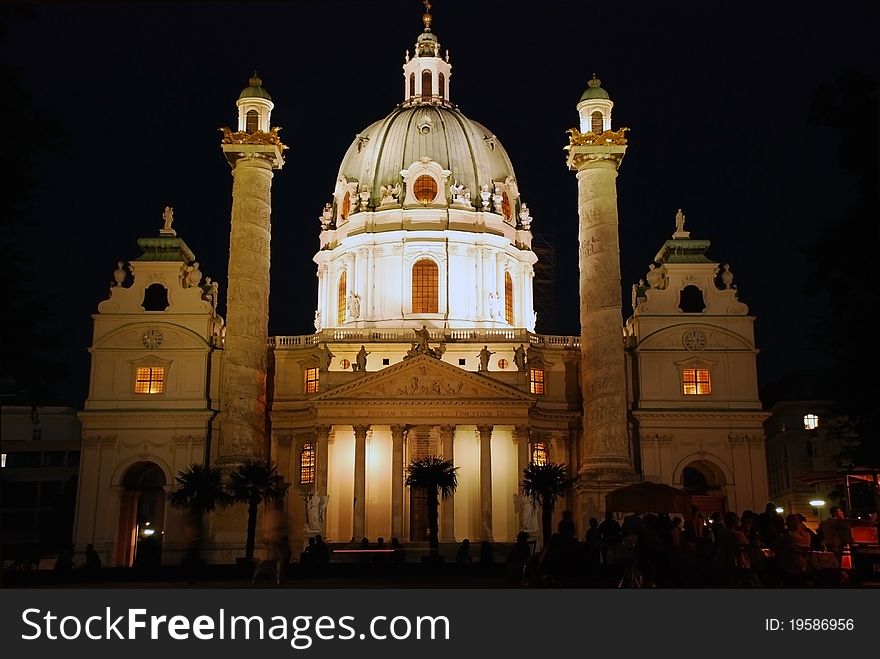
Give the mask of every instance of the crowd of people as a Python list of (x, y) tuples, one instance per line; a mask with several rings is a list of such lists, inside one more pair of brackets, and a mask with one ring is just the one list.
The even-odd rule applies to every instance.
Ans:
[(851, 540), (850, 524), (842, 509), (831, 507), (828, 518), (814, 532), (801, 514), (778, 514), (776, 504), (768, 503), (763, 512), (714, 512), (706, 517), (695, 507), (683, 517), (660, 514), (629, 514), (620, 521), (609, 511), (601, 522), (592, 517), (583, 541), (576, 537), (570, 513), (566, 511), (546, 546), (536, 553), (530, 551), (527, 532), (521, 533), (507, 563), (509, 577), (513, 583), (533, 587), (597, 586), (602, 587), (769, 587), (820, 585), (832, 586), (846, 583), (851, 562), (849, 551)]

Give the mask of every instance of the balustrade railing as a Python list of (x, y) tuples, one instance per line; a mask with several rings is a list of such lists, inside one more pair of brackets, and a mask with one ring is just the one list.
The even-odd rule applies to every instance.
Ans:
[[(580, 336), (534, 334), (523, 329), (491, 329), (429, 329), (431, 342), (462, 343), (519, 342), (545, 348), (576, 348), (580, 346)], [(341, 329), (324, 329), (314, 334), (269, 337), (269, 346), (276, 348), (305, 348), (327, 342), (414, 343), (417, 338), (412, 329), (375, 329), (369, 328)]]

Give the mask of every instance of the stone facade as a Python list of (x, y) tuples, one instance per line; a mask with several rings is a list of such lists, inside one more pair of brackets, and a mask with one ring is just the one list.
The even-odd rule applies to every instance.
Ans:
[[(164, 563), (181, 559), (183, 520), (165, 502), (176, 473), (195, 462), (231, 467), (247, 457), (267, 456), (292, 487), (280, 508), (266, 508), (256, 539), (259, 553), (282, 534), (296, 545), (319, 533), (332, 542), (381, 537), (420, 544), (428, 538), (424, 495), (405, 486), (406, 465), (414, 458), (436, 455), (451, 459), (460, 471), (455, 496), (440, 503), (439, 535), (443, 542), (482, 540), (511, 543), (521, 529), (536, 535), (539, 514), (520, 491), (523, 470), (531, 461), (563, 463), (578, 486), (556, 510), (573, 509), (580, 537), (590, 517), (602, 513), (607, 491), (640, 478), (699, 489), (719, 507), (762, 509), (767, 491), (751, 317), (732, 284), (732, 272), (705, 257), (708, 241), (691, 241), (681, 218), (643, 281), (633, 287), (633, 317), (622, 323), (616, 177), (626, 147), (625, 129), (611, 130), (611, 99), (594, 77), (578, 106), (581, 130), (572, 129), (567, 162), (578, 178), (581, 337), (535, 334), (531, 214), (521, 198), (513, 167), (495, 134), (463, 116), (448, 100), (451, 69), (427, 23), (413, 58), (406, 57), (404, 102), (385, 118), (356, 135), (341, 164), (332, 198), (320, 213), (314, 334), (268, 337), (271, 182), (284, 148), (268, 118), (274, 105), (256, 75), (240, 97), (238, 131), (224, 130), (223, 151), (234, 170), (226, 325), (216, 314), (217, 287), (202, 279), (193, 255), (170, 227), (170, 213), (158, 238), (144, 239), (152, 257), (117, 270), (115, 286), (95, 317), (90, 395), (82, 416), (85, 445), (76, 543), (94, 543), (110, 565), (132, 564), (145, 521), (162, 528)], [(229, 562), (244, 550), (244, 516), (225, 511), (210, 516), (203, 551), (210, 561)], [(162, 373), (162, 391), (153, 391), (155, 373)]]

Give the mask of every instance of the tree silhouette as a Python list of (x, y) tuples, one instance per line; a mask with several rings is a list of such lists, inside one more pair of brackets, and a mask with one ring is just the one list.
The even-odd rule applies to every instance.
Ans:
[(231, 504), (232, 498), (226, 491), (222, 482), (222, 471), (216, 467), (210, 467), (200, 464), (193, 464), (175, 476), (179, 487), (168, 495), (172, 507), (186, 511), (189, 518), (188, 525), (190, 535), (188, 553), (191, 560), (198, 559), (203, 533), (204, 514)]
[(875, 441), (876, 428), (880, 420), (874, 387), (864, 385), (865, 345), (858, 337), (858, 328), (864, 328), (867, 314), (880, 303), (880, 295), (870, 270), (879, 250), (878, 237), (878, 95), (877, 79), (854, 71), (848, 71), (818, 89), (812, 107), (811, 122), (837, 133), (839, 167), (853, 178), (854, 194), (848, 205), (843, 203), (839, 216), (826, 223), (816, 243), (806, 250), (812, 268), (805, 283), (808, 294), (827, 296), (829, 308), (814, 339), (816, 347), (830, 358), (831, 372), (827, 380), (832, 387), (839, 429), (829, 428), (845, 446), (839, 459), (842, 465), (880, 466), (880, 442)]
[(278, 472), (275, 465), (262, 460), (248, 460), (242, 464), (230, 474), (228, 488), (229, 493), (234, 501), (248, 504), (247, 540), (245, 558), (248, 562), (252, 561), (254, 556), (257, 518), (260, 503), (280, 500), (286, 495), (289, 485)]
[(535, 505), (541, 504), (542, 514), (542, 529), (544, 546), (548, 546), (552, 532), (552, 517), (557, 499), (567, 493), (571, 488), (576, 479), (567, 477), (566, 465), (549, 462), (542, 465), (531, 463), (523, 471), (523, 479), (521, 485), (524, 495), (529, 497)]
[(429, 547), (430, 555), (434, 558), (439, 557), (438, 516), (439, 502), (440, 498), (447, 499), (456, 491), (458, 483), (458, 468), (454, 466), (452, 461), (432, 456), (412, 460), (408, 466), (405, 484), (411, 488), (424, 489), (427, 495), (427, 516), (429, 531)]

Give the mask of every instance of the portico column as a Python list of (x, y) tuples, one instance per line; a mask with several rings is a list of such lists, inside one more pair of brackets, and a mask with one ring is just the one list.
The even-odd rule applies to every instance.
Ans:
[(357, 540), (365, 536), (365, 494), (366, 484), (365, 475), (366, 453), (366, 435), (370, 428), (369, 424), (353, 426), (355, 439), (354, 484), (354, 506), (353, 535)]
[(480, 499), (481, 521), (481, 540), (493, 541), (492, 518), (491, 443), (493, 425), (482, 425), (477, 427), (480, 439)]
[(520, 485), (523, 479), (523, 472), (529, 464), (529, 451), (530, 447), (529, 438), (529, 426), (515, 426), (514, 431), (514, 436), (517, 447), (517, 468), (516, 485), (517, 493), (520, 493)]
[(391, 495), (391, 536), (399, 539), (403, 538), (404, 484), (404, 437), (406, 426), (402, 425), (391, 425), (392, 441), (392, 461), (391, 472), (392, 476)]
[(315, 456), (316, 462), (315, 485), (315, 494), (319, 496), (324, 496), (328, 494), (328, 454), (329, 434), (332, 426), (323, 425), (315, 426), (316, 442), (316, 451)]
[[(454, 494), (448, 498), (441, 501), (440, 520), (440, 542), (455, 542), (454, 527)], [(455, 429), (455, 425), (440, 425), (441, 454), (444, 460), (454, 461), (453, 444)]]
[(480, 322), (485, 319), (486, 315), (485, 304), (486, 306), (486, 290), (484, 278), (484, 260), (485, 250), (481, 247), (477, 247), (477, 318)]

